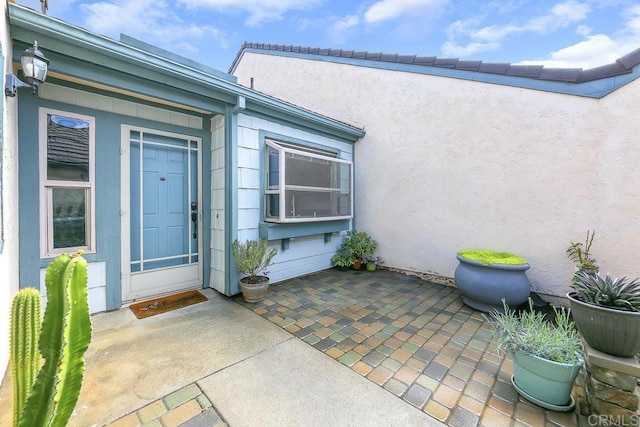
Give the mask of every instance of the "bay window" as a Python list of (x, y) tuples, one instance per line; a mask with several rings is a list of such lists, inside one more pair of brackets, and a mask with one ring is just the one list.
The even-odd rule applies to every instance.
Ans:
[(333, 156), (328, 152), (286, 143), (266, 138), (265, 185), (265, 221), (278, 223), (339, 220), (352, 218), (352, 162)]

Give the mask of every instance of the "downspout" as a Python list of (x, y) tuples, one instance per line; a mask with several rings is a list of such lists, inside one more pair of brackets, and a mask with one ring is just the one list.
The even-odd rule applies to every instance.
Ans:
[(226, 169), (226, 210), (226, 243), (225, 258), (227, 282), (225, 288), (225, 294), (229, 296), (239, 293), (239, 276), (235, 260), (233, 257), (231, 249), (232, 242), (236, 240), (238, 235), (238, 177), (237, 179), (238, 161), (237, 155), (238, 149), (238, 134), (237, 115), (246, 109), (246, 97), (238, 94), (236, 105), (228, 107), (225, 116), (225, 139), (228, 141), (226, 153), (226, 163), (228, 166)]

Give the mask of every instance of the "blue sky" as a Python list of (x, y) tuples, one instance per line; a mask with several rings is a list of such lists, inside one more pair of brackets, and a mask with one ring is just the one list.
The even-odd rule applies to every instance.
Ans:
[[(551, 66), (588, 68), (609, 63), (640, 47), (640, 1), (621, 0), (389, 0), (176, 0), (49, 0), (49, 15), (115, 39), (123, 33), (226, 72), (244, 41), (442, 57)], [(39, 0), (16, 0), (20, 4), (40, 10)]]

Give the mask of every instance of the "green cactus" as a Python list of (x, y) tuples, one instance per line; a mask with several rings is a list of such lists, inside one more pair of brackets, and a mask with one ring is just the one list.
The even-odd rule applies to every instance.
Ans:
[(48, 267), (45, 278), (48, 299), (38, 344), (40, 352), (45, 361), (37, 376), (23, 410), (20, 415), (19, 426), (66, 426), (79, 397), (84, 371), (84, 354), (88, 347), (91, 339), (91, 326), (87, 290), (87, 262), (81, 257), (82, 252), (78, 252), (75, 256), (64, 254), (57, 257)]
[(18, 425), (19, 418), (40, 367), (41, 356), (37, 349), (37, 344), (41, 326), (41, 300), (40, 293), (34, 288), (26, 288), (19, 291), (13, 299), (11, 311), (10, 352), (12, 381), (14, 385), (13, 390), (13, 423), (14, 427)]

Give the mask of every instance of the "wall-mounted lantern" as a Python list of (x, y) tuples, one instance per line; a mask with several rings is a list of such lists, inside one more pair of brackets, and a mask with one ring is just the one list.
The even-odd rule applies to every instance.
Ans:
[(22, 70), (27, 81), (27, 83), (21, 81), (14, 75), (10, 73), (6, 73), (5, 86), (5, 95), (14, 97), (18, 88), (27, 87), (32, 88), (33, 94), (36, 94), (38, 86), (46, 79), (49, 61), (38, 48), (36, 40), (32, 46), (21, 53), (21, 62)]

